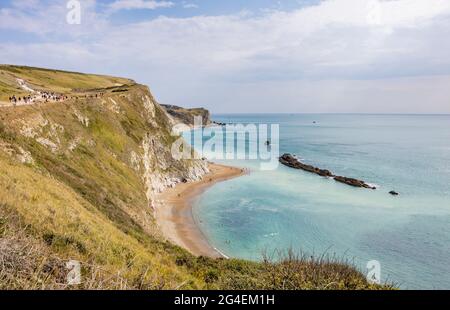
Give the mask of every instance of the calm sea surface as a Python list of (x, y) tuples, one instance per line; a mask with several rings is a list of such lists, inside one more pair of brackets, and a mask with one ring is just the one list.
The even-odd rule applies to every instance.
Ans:
[[(249, 168), (252, 174), (213, 186), (200, 197), (193, 208), (194, 216), (210, 243), (228, 256), (258, 260), (263, 253), (290, 248), (312, 255), (328, 254), (353, 261), (365, 274), (367, 261), (376, 260), (380, 261), (382, 281), (394, 281), (403, 288), (450, 289), (450, 116), (404, 115), (298, 115), (266, 115), (214, 115), (216, 121), (231, 123), (280, 124), (280, 155), (285, 152), (295, 154), (305, 162), (321, 168), (326, 168), (339, 175), (361, 179), (379, 187), (376, 191), (355, 188), (315, 175), (281, 166), (271, 171), (260, 171), (259, 161), (223, 160), (222, 163)], [(387, 193), (393, 189), (401, 195), (395, 198)]]

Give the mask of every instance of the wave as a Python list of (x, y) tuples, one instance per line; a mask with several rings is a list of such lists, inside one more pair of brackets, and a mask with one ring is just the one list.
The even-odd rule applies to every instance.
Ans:
[(268, 237), (274, 237), (280, 234), (278, 233), (272, 233), (268, 234), (266, 234), (263, 236), (267, 238)]
[(382, 187), (380, 185), (373, 183), (365, 183), (371, 187), (375, 187), (375, 189), (379, 189)]

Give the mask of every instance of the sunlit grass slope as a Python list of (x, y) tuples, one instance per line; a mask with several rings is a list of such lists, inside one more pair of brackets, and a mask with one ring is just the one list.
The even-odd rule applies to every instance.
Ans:
[(22, 96), (28, 93), (22, 89), (17, 82), (17, 78), (24, 79), (32, 89), (49, 91), (66, 94), (72, 92), (80, 92), (103, 88), (116, 87), (122, 85), (133, 84), (133, 80), (99, 75), (90, 75), (72, 72), (68, 72), (57, 70), (45, 69), (20, 66), (16, 66), (0, 65), (0, 100), (6, 101), (11, 95)]

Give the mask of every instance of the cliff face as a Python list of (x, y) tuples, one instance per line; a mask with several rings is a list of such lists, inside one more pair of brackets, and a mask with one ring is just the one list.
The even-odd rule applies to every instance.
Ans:
[[(29, 144), (39, 146), (39, 155), (54, 159), (64, 156), (69, 162), (73, 159), (76, 166), (75, 160), (87, 154), (102, 155), (114, 161), (114, 165), (120, 164), (130, 174), (141, 180), (150, 206), (154, 194), (185, 179), (189, 181), (198, 179), (208, 171), (206, 162), (195, 160), (175, 160), (170, 153), (171, 143), (179, 137), (172, 136), (171, 129), (172, 122), (170, 118), (156, 101), (146, 86), (130, 84), (107, 90), (91, 91), (77, 95), (72, 93), (67, 100), (59, 102), (18, 107), (15, 109), (3, 108), (2, 115), (4, 128), (16, 133), (24, 139), (20, 146), (24, 155), (28, 163), (45, 164), (45, 162), (35, 161), (33, 154), (34, 150)], [(91, 171), (86, 170), (83, 179), (91, 179)], [(91, 158), (101, 164), (101, 158)], [(112, 169), (106, 169), (105, 174)]]
[(211, 119), (209, 111), (203, 108), (194, 108), (190, 109), (184, 108), (178, 106), (170, 105), (161, 105), (166, 111), (168, 113), (174, 124), (179, 123), (185, 124), (192, 127), (194, 126), (194, 118), (199, 116), (202, 120), (202, 125), (205, 126), (211, 124)]
[[(31, 105), (13, 110), (9, 107), (3, 107), (3, 125), (6, 130), (10, 130), (29, 140), (23, 143), (23, 156), (27, 156), (30, 140), (43, 146), (42, 152), (47, 153), (49, 157), (59, 158), (62, 154), (70, 159), (79, 157), (80, 148), (96, 154), (107, 154), (113, 157), (115, 161), (131, 168), (133, 173), (144, 182), (146, 196), (151, 206), (153, 194), (184, 180), (196, 180), (207, 172), (207, 163), (195, 160), (174, 160), (170, 152), (172, 142), (179, 137), (172, 136), (172, 126), (175, 122), (156, 101), (147, 87), (128, 79), (25, 67), (0, 66), (0, 108), (8, 103), (2, 98), (31, 96), (37, 97), (36, 101), (30, 101)], [(194, 115), (201, 115), (206, 123), (209, 123), (209, 111), (202, 109), (185, 110), (177, 107), (179, 121), (193, 122)], [(65, 99), (55, 102), (41, 103), (48, 100), (39, 97), (38, 92), (53, 93)], [(14, 105), (28, 104), (23, 99)], [(33, 161), (32, 155), (26, 160)]]

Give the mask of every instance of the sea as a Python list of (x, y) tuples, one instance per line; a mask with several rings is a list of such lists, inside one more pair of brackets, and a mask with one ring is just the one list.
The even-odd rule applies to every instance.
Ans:
[[(211, 245), (228, 257), (258, 260), (268, 256), (274, 259), (289, 249), (302, 256), (333, 259), (353, 264), (365, 275), (376, 265), (382, 282), (393, 284), (403, 289), (450, 289), (450, 115), (287, 114), (223, 114), (212, 116), (215, 121), (230, 124), (279, 125), (279, 137), (270, 142), (270, 148), (278, 148), (280, 154), (287, 153), (293, 154), (303, 162), (323, 169), (327, 169), (338, 175), (360, 179), (376, 186), (376, 190), (356, 188), (313, 174), (279, 165), (274, 169), (261, 169), (261, 159), (216, 159), (211, 151), (202, 154), (216, 162), (248, 169), (250, 174), (213, 185), (194, 202), (193, 211), (194, 218)], [(211, 139), (207, 132), (197, 129), (196, 133), (203, 133), (203, 143)], [(246, 144), (256, 137), (249, 134), (244, 136)], [(392, 190), (398, 192), (398, 197), (388, 193)], [(192, 131), (186, 139), (191, 142)]]

